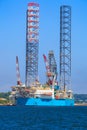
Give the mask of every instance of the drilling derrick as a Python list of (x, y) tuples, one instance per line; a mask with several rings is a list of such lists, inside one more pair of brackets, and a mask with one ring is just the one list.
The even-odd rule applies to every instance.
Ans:
[(60, 85), (61, 89), (65, 90), (66, 86), (68, 89), (71, 88), (71, 7), (66, 5), (64, 5), (60, 7)]
[(56, 79), (57, 77), (57, 66), (55, 58), (54, 53), (53, 51), (49, 51), (48, 57), (49, 61), (50, 72), (51, 71), (55, 76), (56, 74)]
[(55, 76), (56, 78), (55, 80), (57, 80), (57, 64), (56, 63), (53, 51), (49, 51), (48, 57), (49, 59), (48, 61), (47, 58), (44, 54), (43, 56), (46, 68), (47, 84), (52, 85), (54, 78)]
[(30, 3), (28, 4), (27, 15), (27, 20), (26, 35), (26, 86), (28, 87), (32, 85), (32, 82), (33, 84), (36, 80), (38, 76), (38, 51), (39, 39), (38, 37), (39, 33), (38, 35), (39, 25), (39, 4), (35, 3)]

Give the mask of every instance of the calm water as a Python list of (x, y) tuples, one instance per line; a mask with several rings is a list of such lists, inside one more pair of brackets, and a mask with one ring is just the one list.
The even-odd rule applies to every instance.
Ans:
[(0, 130), (87, 130), (87, 107), (32, 107), (26, 106), (22, 107), (12, 106), (0, 106)]

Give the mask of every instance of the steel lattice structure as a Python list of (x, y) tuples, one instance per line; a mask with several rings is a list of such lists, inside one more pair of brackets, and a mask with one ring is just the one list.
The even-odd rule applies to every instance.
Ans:
[(57, 77), (57, 66), (55, 58), (54, 53), (53, 51), (49, 51), (48, 57), (49, 61), (49, 63), (50, 71), (56, 75), (56, 79)]
[(35, 3), (30, 3), (28, 4), (27, 15), (27, 19), (26, 34), (26, 85), (27, 87), (31, 86), (31, 84), (35, 82), (37, 78), (38, 74), (38, 53), (39, 39), (38, 35), (40, 34), (38, 33), (39, 27), (39, 4)]
[(64, 91), (67, 86), (68, 89), (71, 88), (71, 7), (66, 5), (64, 5), (60, 7), (60, 85), (61, 89), (64, 89)]

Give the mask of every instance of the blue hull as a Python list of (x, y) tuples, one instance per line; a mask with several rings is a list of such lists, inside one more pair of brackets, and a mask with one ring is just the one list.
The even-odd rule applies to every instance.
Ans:
[(74, 106), (74, 99), (56, 99), (58, 100), (54, 99), (47, 99), (33, 98), (24, 98), (20, 97), (22, 98), (17, 98), (16, 103), (16, 105), (20, 105), (24, 106), (22, 105), (36, 106)]

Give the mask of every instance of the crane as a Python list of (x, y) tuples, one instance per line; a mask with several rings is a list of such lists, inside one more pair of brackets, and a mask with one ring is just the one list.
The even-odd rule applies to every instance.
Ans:
[(52, 85), (54, 75), (55, 74), (51, 72), (48, 61), (46, 55), (43, 54), (44, 61), (45, 63), (46, 71), (46, 75), (48, 79), (47, 83), (50, 85)]
[(20, 77), (19, 64), (18, 60), (18, 56), (16, 56), (16, 68), (17, 80), (17, 85), (21, 85), (22, 83)]

